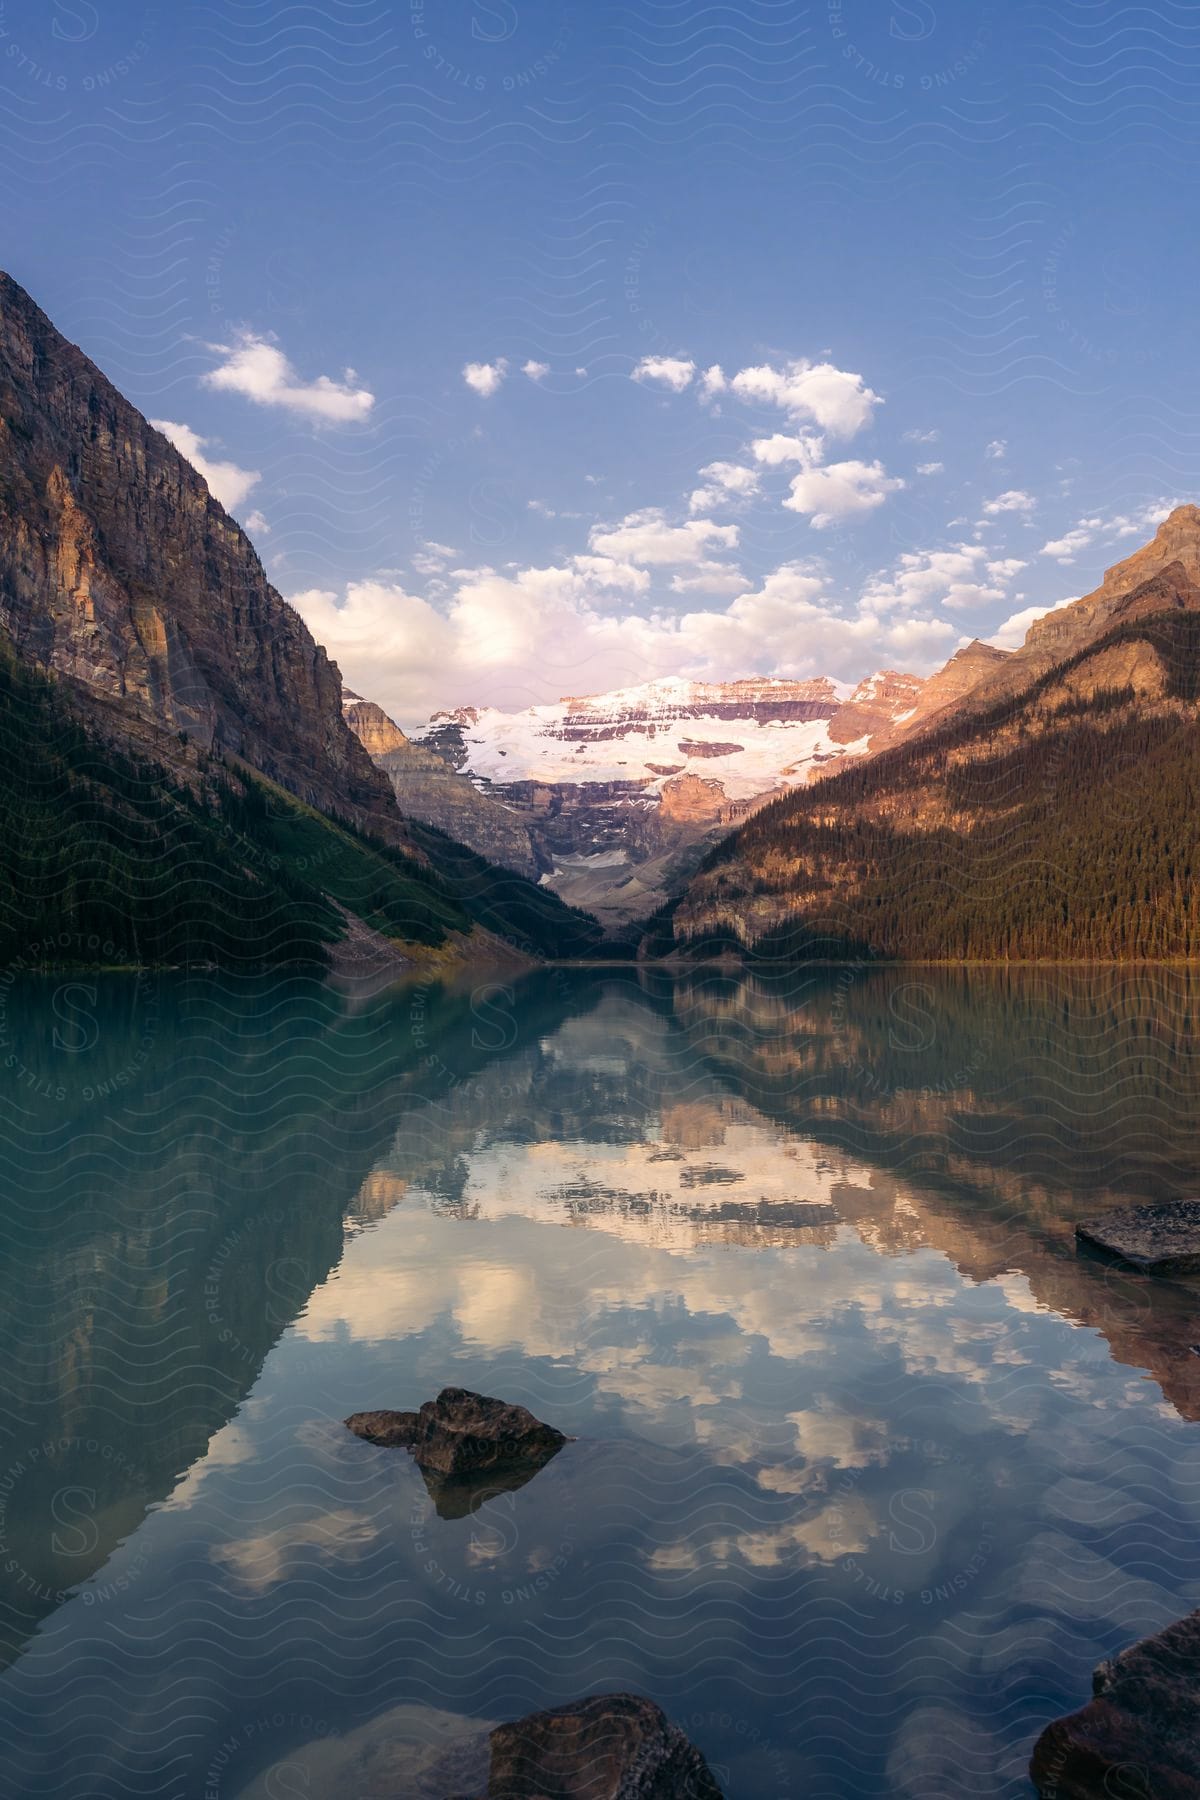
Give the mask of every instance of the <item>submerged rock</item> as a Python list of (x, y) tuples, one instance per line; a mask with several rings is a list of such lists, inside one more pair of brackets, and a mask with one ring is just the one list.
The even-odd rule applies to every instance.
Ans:
[(1158, 1800), (1193, 1800), (1200, 1791), (1200, 1611), (1098, 1665), (1093, 1677), (1093, 1700), (1082, 1709), (1047, 1726), (1034, 1749), (1030, 1773), (1039, 1794), (1049, 1800), (1107, 1800), (1115, 1794), (1144, 1794)]
[(1200, 1200), (1188, 1200), (1165, 1205), (1145, 1205), (1122, 1209), (1076, 1226), (1078, 1241), (1106, 1252), (1143, 1271), (1176, 1274), (1200, 1270)]
[(358, 1436), (380, 1446), (409, 1448), (443, 1517), (462, 1517), (491, 1495), (521, 1487), (569, 1441), (562, 1432), (537, 1420), (525, 1407), (449, 1386), (415, 1412), (375, 1411), (352, 1414), (344, 1423)]
[(490, 1735), (490, 1767), (486, 1793), (478, 1800), (527, 1800), (535, 1794), (541, 1800), (723, 1800), (720, 1790), (702, 1754), (653, 1701), (618, 1692), (560, 1706), (495, 1728)]
[(402, 1706), (341, 1737), (331, 1736), (294, 1747), (239, 1794), (239, 1800), (267, 1800), (285, 1790), (321, 1796), (321, 1800), (563, 1800), (724, 1800), (703, 1756), (653, 1702), (630, 1694), (609, 1694), (572, 1703), (496, 1726), (424, 1707)]

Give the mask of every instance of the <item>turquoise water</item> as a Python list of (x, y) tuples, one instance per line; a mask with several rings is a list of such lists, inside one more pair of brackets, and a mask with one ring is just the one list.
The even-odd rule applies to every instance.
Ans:
[[(0, 986), (0, 1653), (0, 1793), (81, 1797), (416, 1794), (416, 1752), (395, 1751), (393, 1786), (364, 1785), (360, 1758), (610, 1687), (655, 1697), (702, 1747), (732, 1800), (1028, 1795), (1027, 1755), (1043, 1722), (1084, 1700), (1099, 1657), (1200, 1604), (1200, 1329), (1194, 1284), (1151, 1282), (1076, 1253), (1073, 1223), (1118, 1203), (1195, 1193), (1199, 1119), (1195, 979), (1172, 972), (844, 970), (779, 983), (552, 972), (517, 986), (408, 987), (380, 996), (280, 979), (233, 986), (214, 977), (15, 978)], [(576, 1438), (525, 1487), (442, 1519), (408, 1456), (360, 1443), (339, 1422), (353, 1409), (414, 1406), (450, 1382), (522, 1402)]]

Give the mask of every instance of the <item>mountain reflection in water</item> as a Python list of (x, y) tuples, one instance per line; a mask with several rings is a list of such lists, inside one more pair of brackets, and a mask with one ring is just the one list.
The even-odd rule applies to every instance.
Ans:
[[(607, 1686), (650, 1692), (700, 1743), (731, 1796), (1024, 1795), (1027, 1751), (1043, 1720), (1084, 1698), (1098, 1657), (1197, 1604), (1200, 1364), (1194, 1284), (1157, 1282), (1077, 1254), (1074, 1223), (1109, 1206), (1192, 1192), (1198, 1147), (1195, 976), (1174, 970), (865, 970), (847, 966), (780, 983), (715, 975), (545, 973), (516, 986), (414, 987), (371, 998), (308, 982), (143, 976), (11, 982), (0, 1007), (3, 1448), (0, 1464), (0, 1730), (11, 1749), (0, 1792), (69, 1796), (358, 1791), (346, 1766), (373, 1732), (438, 1733), (448, 1715), (506, 1718)], [(412, 1407), (450, 1381), (519, 1401), (577, 1438), (530, 1481), (443, 1518), (408, 1456), (354, 1440), (339, 1421), (362, 1406)]]

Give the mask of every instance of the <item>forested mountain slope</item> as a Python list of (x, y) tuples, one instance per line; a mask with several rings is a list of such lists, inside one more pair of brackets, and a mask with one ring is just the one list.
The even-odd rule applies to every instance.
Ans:
[(978, 711), (970, 706), (917, 738), (771, 805), (716, 849), (646, 948), (751, 952), (766, 959), (862, 956), (941, 959), (1189, 957), (1200, 954), (1200, 592), (1180, 562), (1106, 606), (1099, 636), (1033, 678), (1025, 688)]

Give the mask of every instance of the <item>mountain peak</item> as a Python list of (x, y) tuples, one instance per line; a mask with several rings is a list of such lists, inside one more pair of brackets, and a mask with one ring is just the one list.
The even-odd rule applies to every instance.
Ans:
[(1122, 595), (1170, 563), (1180, 562), (1190, 582), (1200, 580), (1200, 506), (1188, 503), (1176, 507), (1159, 525), (1152, 540), (1106, 571), (1101, 585), (1084, 599), (1090, 601)]
[(402, 835), (392, 790), (342, 718), (340, 673), (296, 613), (269, 583), (251, 543), (210, 493), (204, 479), (52, 322), (12, 277), (0, 274), (0, 626), (26, 661), (66, 682), (89, 716), (113, 723), (119, 737), (132, 731), (169, 749), (179, 735), (204, 750), (237, 756), (322, 810), (369, 820), (381, 834)]

